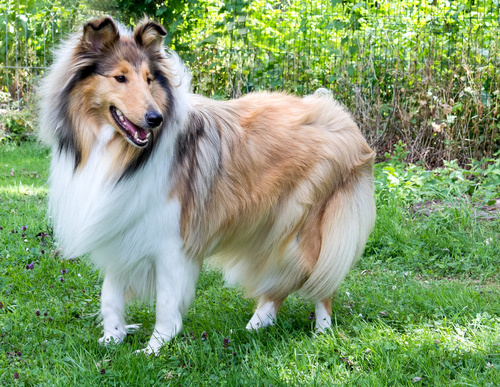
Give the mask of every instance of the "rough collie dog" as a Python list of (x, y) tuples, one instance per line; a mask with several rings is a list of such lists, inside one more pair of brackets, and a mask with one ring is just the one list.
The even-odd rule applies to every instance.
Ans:
[(223, 271), (228, 282), (239, 284), (250, 297), (258, 298), (258, 305), (247, 326), (250, 330), (272, 325), (281, 304), (291, 292), (297, 291), (315, 302), (317, 331), (323, 331), (331, 325), (331, 297), (351, 267), (361, 255), (375, 220), (373, 173), (373, 153), (348, 113), (329, 96), (310, 96), (299, 98), (280, 93), (255, 93), (233, 101), (219, 102), (190, 94), (190, 77), (178, 56), (163, 47), (164, 27), (151, 21), (144, 21), (130, 32), (107, 17), (87, 24), (59, 49), (54, 64), (41, 84), (40, 137), (52, 147), (49, 211), (53, 219), (55, 235), (65, 256), (74, 257), (88, 253), (104, 274), (101, 304), (104, 332), (101, 343), (121, 342), (132, 325), (126, 325), (124, 313), (125, 303), (133, 298), (156, 299), (156, 325), (145, 352), (156, 352), (182, 329), (182, 316), (194, 298), (196, 282), (205, 257)]

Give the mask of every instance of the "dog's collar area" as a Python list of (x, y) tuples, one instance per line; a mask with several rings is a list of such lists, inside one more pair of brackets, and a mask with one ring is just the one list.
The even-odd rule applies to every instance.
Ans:
[(129, 141), (135, 146), (142, 148), (146, 146), (149, 140), (151, 134), (150, 131), (140, 127), (136, 125), (127, 118), (117, 107), (111, 106), (110, 109), (111, 114), (117, 125), (124, 133)]

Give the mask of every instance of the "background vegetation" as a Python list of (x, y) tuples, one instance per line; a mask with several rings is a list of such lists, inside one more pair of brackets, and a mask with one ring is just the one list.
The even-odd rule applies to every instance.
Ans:
[[(249, 385), (322, 385), (383, 386), (389, 385), (500, 386), (500, 251), (499, 70), (499, 5), (497, 0), (417, 1), (257, 0), (241, 1), (177, 0), (136, 2), (125, 0), (0, 0), (0, 385)], [(291, 295), (285, 302), (276, 326), (253, 335), (243, 329), (252, 312), (253, 302), (243, 298), (237, 289), (224, 288), (220, 273), (204, 270), (199, 281), (196, 299), (185, 319), (184, 333), (165, 347), (158, 358), (146, 358), (132, 353), (145, 346), (154, 326), (154, 306), (137, 304), (128, 308), (129, 322), (144, 324), (120, 346), (102, 347), (97, 344), (101, 329), (97, 321), (101, 278), (84, 257), (70, 261), (58, 259), (46, 210), (49, 152), (32, 140), (36, 125), (34, 86), (52, 60), (52, 52), (60, 40), (88, 19), (107, 13), (131, 27), (144, 13), (163, 23), (170, 32), (165, 42), (180, 53), (192, 71), (194, 91), (219, 99), (234, 98), (253, 90), (280, 90), (301, 95), (325, 87), (350, 109), (370, 143), (378, 150), (379, 162), (376, 166), (377, 223), (363, 257), (341, 287), (333, 304), (335, 320), (332, 331), (317, 338), (310, 332), (314, 324), (313, 305)]]
[[(382, 155), (400, 141), (408, 145), (407, 161), (421, 161), (430, 166), (443, 166), (443, 160), (457, 160), (464, 166), (469, 160), (491, 157), (500, 149), (499, 117), (499, 29), (500, 11), (497, 0), (364, 1), (314, 0), (234, 0), (227, 1), (189, 0), (135, 2), (126, 0), (86, 1), (0, 0), (0, 59), (0, 83), (3, 87), (2, 100), (12, 108), (33, 106), (32, 90), (36, 79), (52, 61), (51, 50), (60, 39), (75, 29), (85, 20), (103, 13), (111, 14), (126, 25), (131, 25), (145, 13), (163, 23), (169, 32), (166, 43), (180, 53), (192, 71), (194, 91), (216, 98), (233, 98), (254, 90), (281, 90), (297, 94), (311, 93), (321, 86), (328, 89), (351, 110), (368, 140)], [(10, 123), (3, 122), (3, 131), (12, 137), (18, 136)], [(24, 123), (24, 118), (16, 116), (18, 121)]]

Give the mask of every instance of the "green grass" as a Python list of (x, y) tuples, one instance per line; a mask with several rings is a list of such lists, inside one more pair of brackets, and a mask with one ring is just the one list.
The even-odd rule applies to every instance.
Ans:
[[(451, 176), (453, 167), (432, 173), (400, 164), (395, 159), (377, 166), (378, 221), (364, 257), (343, 283), (333, 304), (335, 324), (330, 332), (317, 337), (311, 333), (314, 321), (308, 320), (314, 305), (293, 295), (284, 302), (277, 325), (258, 333), (248, 333), (244, 328), (255, 302), (243, 298), (237, 289), (225, 287), (219, 273), (204, 269), (198, 284), (196, 299), (185, 318), (183, 334), (165, 346), (158, 357), (149, 358), (133, 354), (146, 345), (154, 324), (154, 307), (148, 304), (130, 305), (127, 318), (133, 323), (141, 322), (143, 326), (119, 346), (102, 347), (97, 344), (101, 329), (98, 323), (100, 277), (85, 259), (62, 261), (51, 254), (54, 249), (46, 216), (46, 202), (49, 153), (32, 142), (20, 146), (4, 144), (0, 147), (0, 257), (0, 385), (52, 386), (85, 385), (141, 386), (146, 385), (270, 386), (391, 385), (500, 386), (500, 269), (499, 220), (482, 220), (474, 216), (478, 203), (490, 200), (489, 187), (492, 177), (476, 173), (463, 184)], [(416, 202), (434, 199), (454, 205), (437, 207), (428, 214), (414, 210)], [(389, 179), (388, 167), (393, 168), (399, 180)]]

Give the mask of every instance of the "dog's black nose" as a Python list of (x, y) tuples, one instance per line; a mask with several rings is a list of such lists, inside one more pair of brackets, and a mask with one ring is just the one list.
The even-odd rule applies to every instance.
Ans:
[(152, 128), (154, 128), (158, 126), (162, 123), (163, 118), (162, 115), (154, 111), (149, 111), (151, 112), (147, 112), (145, 116), (145, 119), (148, 125)]

